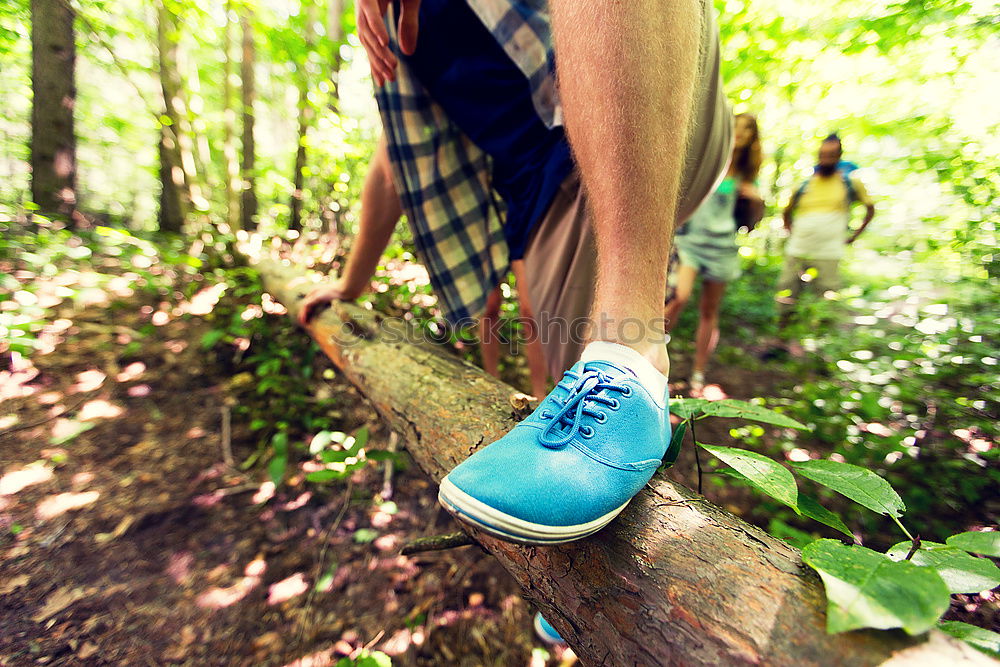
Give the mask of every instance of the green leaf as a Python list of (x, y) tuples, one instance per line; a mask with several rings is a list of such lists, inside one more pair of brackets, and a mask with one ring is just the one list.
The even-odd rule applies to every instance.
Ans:
[(785, 427), (808, 430), (805, 425), (787, 416), (761, 406), (733, 399), (724, 399), (724, 400), (708, 402), (701, 410), (704, 415), (711, 416), (734, 418), (740, 418)]
[(869, 509), (882, 514), (898, 517), (906, 510), (903, 501), (887, 481), (869, 470), (850, 464), (827, 460), (811, 460), (791, 464), (794, 470), (803, 476), (843, 495)]
[(95, 427), (97, 423), (91, 422), (70, 421), (67, 430), (59, 435), (50, 439), (49, 443), (53, 445), (59, 445), (64, 444), (74, 439), (83, 433)]
[(379, 534), (376, 530), (368, 528), (364, 528), (354, 531), (353, 540), (357, 543), (369, 543), (375, 540)]
[(907, 561), (894, 561), (883, 555), (860, 546), (847, 546), (836, 540), (822, 539), (807, 545), (802, 552), (803, 561), (818, 572), (824, 583), (827, 596), (827, 631), (831, 634), (867, 627), (882, 629), (901, 627), (912, 636), (931, 629), (950, 604), (948, 589), (941, 577), (931, 568), (917, 566)]
[(669, 400), (669, 409), (670, 413), (679, 417), (682, 419), (687, 420), (700, 415), (703, 407), (710, 402), (705, 399), (686, 398), (688, 399), (674, 398)]
[(260, 457), (262, 452), (259, 450), (252, 454), (239, 466), (240, 470), (247, 470), (255, 464)]
[[(842, 520), (840, 516), (822, 506), (817, 500), (798, 491), (796, 504), (790, 504), (783, 498), (775, 498), (793, 509), (798, 513), (830, 527), (842, 533), (853, 540), (854, 535)], [(732, 469), (719, 469), (717, 473), (734, 478), (747, 483), (753, 484), (746, 476)], [(810, 536), (810, 541), (814, 538)]]
[(936, 627), (942, 631), (952, 636), (965, 641), (974, 647), (996, 657), (1000, 657), (1000, 634), (967, 623), (956, 621), (940, 621)]
[(687, 430), (688, 421), (684, 420), (674, 430), (671, 438), (671, 442), (667, 451), (677, 451), (680, 447)]
[[(914, 564), (933, 568), (942, 578), (952, 594), (969, 593), (976, 593), (986, 590), (990, 590), (1000, 584), (1000, 569), (990, 560), (973, 556), (958, 548), (935, 542), (922, 542), (921, 547), (915, 552), (910, 560)], [(909, 552), (912, 543), (907, 541), (895, 545), (885, 554), (894, 560), (903, 560)]]
[(370, 450), (365, 452), (365, 458), (370, 461), (381, 461), (396, 460), (398, 455), (396, 453), (385, 450)]
[(717, 457), (743, 476), (753, 486), (768, 495), (797, 510), (797, 488), (793, 475), (784, 466), (765, 456), (747, 450), (696, 443)]
[(347, 473), (328, 469), (308, 473), (306, 476), (307, 481), (320, 483), (342, 478), (346, 476)]
[(971, 552), (994, 557), (1000, 557), (1000, 531), (974, 531), (960, 533), (947, 538), (946, 543), (950, 546)]
[(854, 536), (853, 534), (843, 521), (840, 516), (824, 507), (814, 498), (799, 492), (798, 497), (798, 509), (801, 514), (830, 527), (840, 532), (853, 540)]
[(320, 452), (319, 456), (322, 461), (326, 463), (343, 462), (351, 456), (349, 452), (342, 450), (327, 449)]
[(319, 578), (314, 586), (314, 591), (320, 592), (329, 589), (332, 585), (337, 567), (335, 563), (334, 566), (325, 573)]
[(212, 348), (217, 343), (226, 335), (226, 331), (219, 329), (212, 329), (204, 334), (201, 339), (201, 346), (206, 349)]
[(786, 542), (796, 548), (801, 549), (818, 538), (815, 535), (789, 525), (777, 518), (773, 518), (768, 522), (767, 532), (773, 536), (778, 538)]
[(271, 440), (271, 445), (277, 455), (282, 456), (286, 455), (288, 450), (288, 434), (283, 431), (275, 434)]
[(369, 439), (369, 432), (367, 428), (361, 427), (354, 435), (354, 444), (349, 449), (352, 456), (358, 454), (366, 445)]
[(280, 484), (284, 476), (287, 465), (287, 457), (284, 455), (277, 455), (268, 463), (268, 473), (273, 483), (277, 486)]
[(391, 667), (392, 663), (391, 658), (386, 654), (380, 651), (376, 651), (369, 653), (367, 651), (362, 653), (355, 663), (356, 667)]

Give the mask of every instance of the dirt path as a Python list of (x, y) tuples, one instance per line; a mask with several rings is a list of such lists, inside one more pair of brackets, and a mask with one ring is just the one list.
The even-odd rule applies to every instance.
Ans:
[[(220, 417), (228, 378), (204, 364), (205, 354), (187, 342), (200, 340), (199, 320), (174, 320), (142, 340), (141, 350), (120, 358), (129, 334), (149, 316), (107, 313), (77, 320), (55, 352), (37, 357), (38, 370), (4, 378), (8, 399), (0, 403), (0, 628), (0, 665), (164, 665), (327, 665), (367, 647), (391, 654), (396, 665), (529, 664), (538, 643), (531, 630), (531, 611), (519, 596), (516, 585), (496, 563), (473, 546), (403, 558), (398, 548), (413, 537), (454, 530), (451, 520), (437, 508), (436, 490), (414, 466), (395, 476), (394, 505), (375, 497), (382, 484), (381, 468), (370, 467), (347, 483), (308, 491), (303, 484), (284, 487), (271, 497), (262, 472), (241, 473), (222, 464)], [(373, 414), (352, 389), (337, 386), (348, 423), (373, 421)], [(253, 452), (252, 438), (235, 422), (232, 446), (237, 461)], [(373, 422), (373, 447), (388, 436)], [(557, 664), (558, 650), (546, 662)], [(546, 663), (536, 651), (534, 664)]]

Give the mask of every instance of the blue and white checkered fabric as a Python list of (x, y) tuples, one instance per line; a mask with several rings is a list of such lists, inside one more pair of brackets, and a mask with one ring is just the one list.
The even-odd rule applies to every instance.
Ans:
[[(399, 61), (395, 80), (376, 90), (396, 186), (406, 212), (420, 259), (425, 265), (445, 316), (452, 324), (468, 324), (483, 311), (490, 291), (505, 277), (510, 265), (502, 228), (504, 217), (503, 203), (491, 187), (489, 158), (461, 132), (431, 98), (407, 66), (397, 46), (394, 14), (391, 5), (386, 20), (391, 46)], [(549, 15), (545, 0), (468, 0), (469, 5), (531, 84), (533, 102), (538, 115), (549, 128), (563, 123), (557, 92)]]

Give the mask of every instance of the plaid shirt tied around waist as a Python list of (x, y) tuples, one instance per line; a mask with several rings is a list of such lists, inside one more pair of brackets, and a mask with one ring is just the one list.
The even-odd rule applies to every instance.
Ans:
[[(395, 13), (391, 5), (386, 18), (391, 47), (398, 59), (396, 79), (375, 90), (382, 119), (394, 181), (408, 219), (419, 258), (424, 264), (447, 321), (458, 326), (470, 324), (484, 309), (489, 293), (503, 280), (509, 269), (509, 255), (503, 232), (504, 206), (492, 189), (490, 158), (470, 141), (433, 100), (407, 66), (398, 47)], [(550, 128), (563, 124), (556, 83), (550, 20), (545, 0), (468, 0), (468, 4), (530, 83), (533, 104), (541, 120)]]

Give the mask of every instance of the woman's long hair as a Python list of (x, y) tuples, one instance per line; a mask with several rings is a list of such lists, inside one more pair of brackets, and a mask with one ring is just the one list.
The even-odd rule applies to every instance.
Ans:
[(733, 163), (735, 172), (738, 176), (740, 181), (753, 183), (757, 180), (762, 161), (762, 153), (759, 130), (757, 120), (753, 114), (745, 112), (735, 116), (736, 120), (743, 118), (747, 120), (752, 131), (752, 137), (748, 144), (742, 148), (734, 149)]

